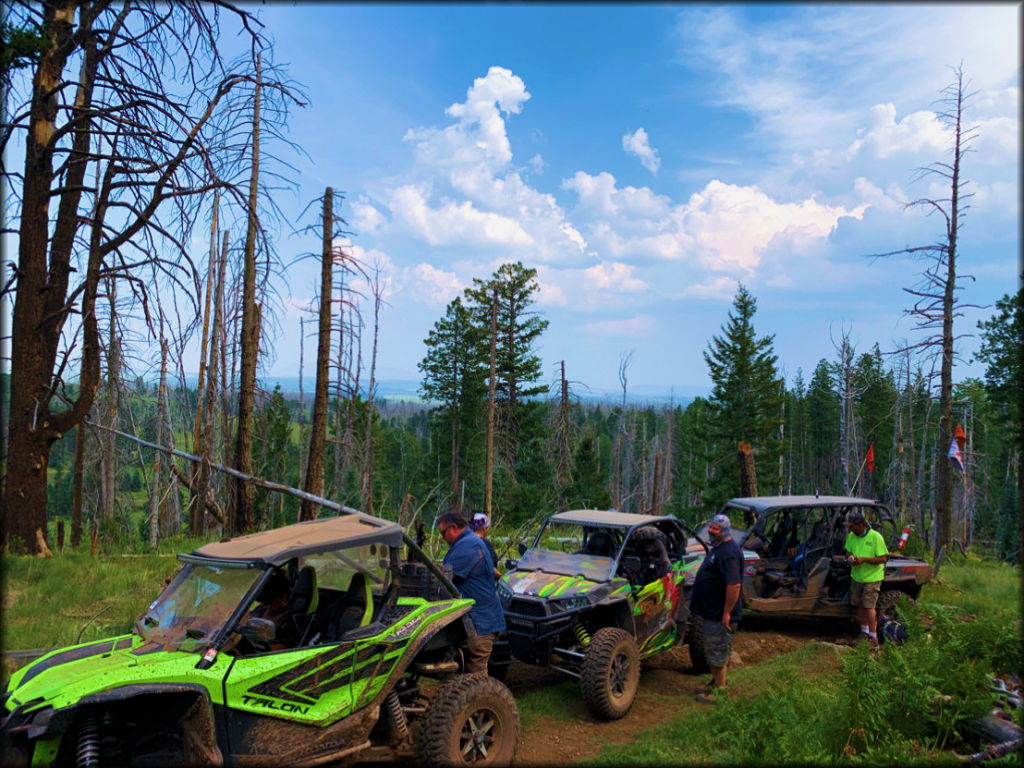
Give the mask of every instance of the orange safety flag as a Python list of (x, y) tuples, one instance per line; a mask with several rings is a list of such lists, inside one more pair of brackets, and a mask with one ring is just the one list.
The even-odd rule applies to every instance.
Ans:
[(875, 459), (873, 447), (873, 441), (869, 446), (866, 456), (866, 460), (867, 466), (869, 473), (873, 474), (874, 470), (874, 463)]
[(954, 432), (954, 437), (958, 445), (960, 451), (963, 452), (966, 440), (966, 434), (961, 424), (957, 422)]

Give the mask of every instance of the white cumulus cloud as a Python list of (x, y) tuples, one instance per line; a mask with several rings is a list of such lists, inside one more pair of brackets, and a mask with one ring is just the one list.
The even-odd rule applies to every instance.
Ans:
[(604, 290), (617, 293), (633, 293), (646, 290), (648, 286), (646, 282), (634, 276), (635, 266), (617, 262), (605, 262), (584, 270), (584, 282), (588, 289)]
[(352, 226), (357, 234), (374, 234), (378, 232), (385, 223), (385, 218), (381, 212), (373, 205), (364, 201), (357, 201), (353, 206)]
[(622, 138), (622, 146), (626, 152), (639, 158), (643, 166), (653, 174), (657, 174), (661, 161), (657, 149), (650, 147), (649, 138), (644, 128), (640, 127), (632, 133), (625, 134)]
[(682, 295), (688, 298), (720, 300), (731, 300), (735, 295), (739, 283), (731, 277), (715, 277), (707, 281), (689, 286), (683, 290)]
[(422, 189), (412, 185), (405, 185), (394, 190), (391, 195), (391, 208), (396, 217), (403, 221), (410, 230), (434, 246), (462, 243), (478, 245), (496, 244), (503, 245), (527, 246), (533, 244), (533, 239), (516, 220), (493, 212), (479, 211), (469, 200), (458, 203), (449, 201), (436, 208), (430, 206)]
[(883, 159), (900, 152), (916, 153), (926, 151), (933, 153), (940, 152), (950, 146), (952, 135), (948, 127), (943, 124), (935, 113), (930, 111), (919, 111), (911, 113), (901, 120), (896, 120), (896, 107), (891, 103), (874, 105), (870, 111), (870, 127), (864, 135), (855, 140), (849, 149), (850, 156), (865, 147), (873, 151), (875, 156)]
[(779, 202), (755, 186), (741, 186), (713, 180), (684, 203), (678, 204), (645, 188), (617, 188), (614, 177), (606, 171), (594, 176), (578, 171), (573, 177), (563, 182), (563, 187), (577, 192), (580, 201), (579, 212), (591, 218), (590, 226), (584, 230), (589, 246), (601, 256), (619, 261), (651, 259), (688, 262), (713, 272), (748, 273), (755, 271), (769, 246), (777, 242), (806, 243), (828, 238), (843, 217), (862, 218), (866, 204), (851, 209), (819, 203), (813, 197), (797, 202)]
[(407, 293), (417, 300), (431, 306), (445, 306), (463, 291), (465, 287), (455, 274), (438, 268), (426, 262), (422, 262), (412, 267), (403, 270), (403, 280)]

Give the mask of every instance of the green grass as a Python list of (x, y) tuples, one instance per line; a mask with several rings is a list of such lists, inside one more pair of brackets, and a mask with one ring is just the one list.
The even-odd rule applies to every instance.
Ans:
[(568, 721), (588, 718), (588, 712), (581, 698), (579, 684), (576, 680), (567, 680), (558, 684), (536, 687), (518, 694), (516, 699), (519, 710), (522, 730), (527, 732), (535, 723), (547, 721)]
[[(864, 646), (840, 654), (826, 645), (810, 644), (752, 667), (741, 667), (729, 672), (730, 694), (712, 708), (699, 708), (687, 700), (673, 718), (639, 732), (631, 743), (605, 746), (598, 756), (580, 762), (595, 765), (665, 765), (678, 764), (811, 765), (853, 762), (872, 764), (960, 764), (951, 747), (962, 753), (975, 750), (968, 734), (970, 721), (991, 709), (993, 701), (986, 688), (989, 671), (1012, 671), (1021, 664), (1020, 619), (1020, 569), (996, 562), (962, 557), (944, 565), (938, 581), (925, 586), (918, 605), (931, 622), (929, 628), (915, 615), (910, 622), (914, 640), (900, 648), (886, 648), (879, 657), (871, 657)], [(950, 697), (941, 707), (936, 707), (936, 695)]]
[(980, 616), (993, 616), (1009, 610), (1020, 616), (1021, 598), (1021, 572), (1019, 568), (995, 560), (982, 560), (972, 555), (965, 556), (954, 556), (941, 566), (938, 578), (924, 587), (921, 598), (922, 607), (926, 607), (930, 604), (942, 604), (958, 607), (968, 614)]
[(50, 558), (8, 556), (3, 559), (4, 579), (3, 649), (10, 650), (59, 647), (92, 640), (125, 632), (161, 590), (165, 578), (175, 573), (179, 564), (171, 554), (135, 556), (91, 556), (86, 546), (83, 551), (68, 553)]

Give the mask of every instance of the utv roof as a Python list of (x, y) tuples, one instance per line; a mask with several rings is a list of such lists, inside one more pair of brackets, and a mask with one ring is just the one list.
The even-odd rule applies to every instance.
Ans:
[(584, 509), (561, 512), (551, 516), (551, 520), (609, 527), (617, 527), (626, 528), (651, 523), (662, 520), (676, 518), (669, 516), (657, 516), (620, 512), (616, 510), (605, 510)]
[(791, 495), (787, 496), (742, 497), (730, 499), (726, 503), (726, 507), (752, 511), (757, 514), (761, 514), (778, 509), (810, 507), (883, 506), (877, 501), (869, 498), (838, 496)]
[(242, 536), (204, 545), (192, 553), (192, 557), (239, 561), (280, 565), (293, 558), (317, 554), (341, 548), (376, 543), (388, 546), (401, 546), (403, 530), (398, 524), (361, 513), (354, 513), (303, 522), (267, 531)]

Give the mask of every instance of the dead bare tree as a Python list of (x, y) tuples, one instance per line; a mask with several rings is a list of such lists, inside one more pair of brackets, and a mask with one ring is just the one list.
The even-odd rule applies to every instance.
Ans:
[(362, 492), (364, 511), (368, 514), (373, 514), (373, 485), (374, 463), (373, 417), (376, 412), (375, 400), (376, 388), (376, 364), (378, 352), (380, 310), (385, 302), (383, 296), (384, 286), (381, 280), (382, 265), (377, 261), (373, 267), (373, 276), (370, 281), (370, 290), (373, 302), (373, 339), (367, 396), (362, 485)]
[[(0, 133), (0, 149), (6, 150), (15, 134), (25, 136), (24, 162), (20, 173), (6, 164), (2, 170), (10, 190), (6, 219), (17, 222), (18, 262), (13, 275), (12, 367), (8, 454), (4, 511), (19, 510), (3, 517), (3, 537), (35, 553), (45, 546), (46, 472), (51, 445), (84, 418), (94, 403), (99, 382), (100, 337), (96, 308), (99, 287), (112, 278), (125, 282), (140, 300), (148, 321), (147, 281), (138, 276), (140, 267), (153, 263), (191, 299), (197, 279), (186, 246), (198, 200), (216, 187), (235, 192), (233, 147), (212, 141), (211, 133), (229, 93), (251, 82), (250, 74), (226, 70), (217, 50), (222, 12), (239, 21), (256, 50), (264, 46), (255, 17), (220, 0), (210, 3), (185, 0), (167, 6), (80, 0), (60, 0), (41, 4), (20, 0), (7, 4), (9, 24), (39, 27), (44, 47), (28, 71), (31, 81), (14, 79)], [(78, 392), (56, 408), (66, 369), (79, 373)], [(88, 168), (103, 168), (97, 186), (86, 183)], [(62, 338), (76, 339), (62, 351)], [(164, 77), (174, 69), (174, 86)], [(67, 70), (77, 65), (77, 77)]]
[[(255, 95), (252, 121), (251, 168), (247, 209), (247, 226), (243, 260), (242, 312), (240, 346), (240, 376), (235, 445), (235, 467), (244, 474), (252, 474), (252, 433), (256, 380), (260, 341), (260, 312), (256, 299), (256, 270), (257, 201), (259, 189), (261, 72), (261, 56), (257, 54)], [(235, 482), (235, 500), (231, 523), (232, 533), (244, 533), (252, 530), (255, 524), (254, 495), (255, 488), (248, 483)]]
[[(324, 477), (324, 453), (326, 441), (329, 375), (329, 362), (331, 339), (332, 282), (332, 268), (335, 255), (333, 246), (334, 216), (333, 188), (327, 187), (323, 198), (321, 272), (317, 359), (312, 418), (308, 458), (303, 488), (308, 494), (323, 495)], [(299, 521), (314, 519), (320, 507), (304, 499), (300, 507)]]
[[(213, 381), (207, 382), (206, 377), (208, 365), (208, 346), (210, 342), (211, 306), (214, 287), (213, 283), (217, 265), (219, 194), (215, 191), (213, 201), (209, 257), (207, 267), (207, 278), (204, 296), (204, 308), (202, 316), (202, 333), (199, 352), (200, 364), (197, 385), (196, 408), (193, 429), (192, 453), (203, 456), (204, 452), (202, 440), (205, 432), (204, 427), (206, 423), (206, 389), (213, 386)], [(198, 535), (200, 514), (202, 509), (202, 497), (193, 491), (189, 504), (189, 530), (192, 535)]]
[[(912, 255), (928, 261), (917, 286), (903, 289), (914, 298), (914, 306), (906, 312), (916, 319), (916, 327), (926, 333), (925, 338), (913, 346), (938, 352), (940, 359), (939, 402), (939, 448), (943, 456), (952, 439), (952, 375), (956, 340), (968, 334), (954, 335), (954, 318), (963, 316), (963, 309), (973, 305), (961, 303), (956, 298), (960, 277), (974, 279), (969, 275), (957, 275), (959, 230), (969, 206), (966, 201), (974, 195), (963, 191), (969, 182), (962, 177), (962, 163), (971, 142), (977, 136), (977, 128), (964, 126), (964, 110), (973, 93), (965, 93), (963, 65), (953, 68), (954, 81), (943, 90), (938, 118), (952, 131), (951, 162), (936, 162), (918, 170), (916, 179), (938, 176), (949, 184), (949, 198), (921, 198), (908, 203), (906, 207), (924, 207), (929, 214), (938, 213), (944, 224), (941, 238), (933, 244), (903, 248), (875, 256)], [(934, 546), (935, 551), (952, 543), (952, 469), (948, 461), (939, 461)]]

